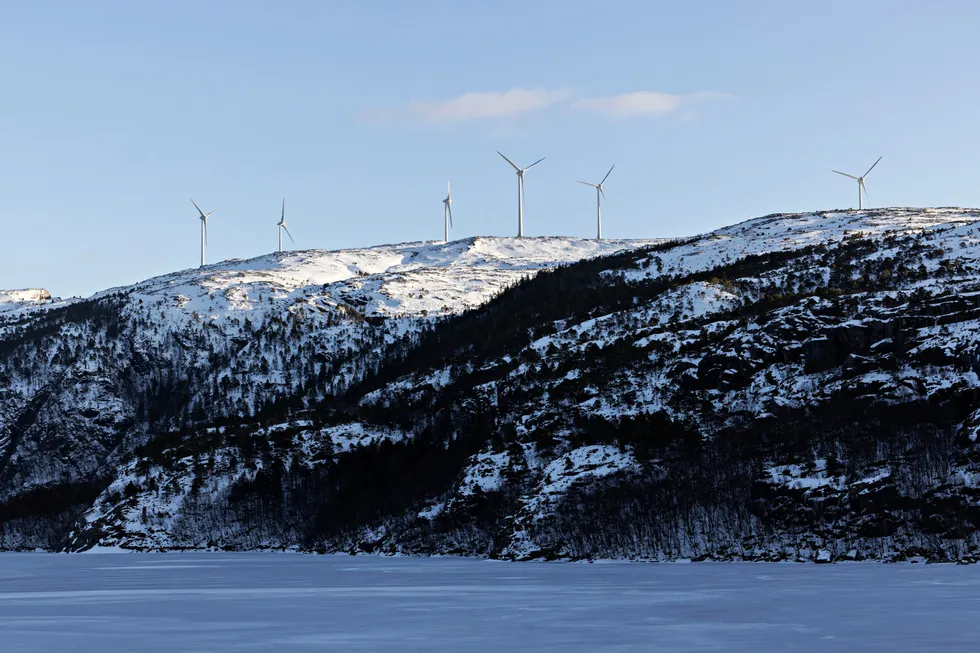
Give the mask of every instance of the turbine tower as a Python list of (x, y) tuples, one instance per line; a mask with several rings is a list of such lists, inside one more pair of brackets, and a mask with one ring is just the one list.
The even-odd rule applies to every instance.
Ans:
[(202, 268), (205, 264), (205, 257), (207, 241), (207, 219), (217, 210), (213, 210), (206, 214), (201, 210), (191, 197), (190, 200), (199, 213), (201, 222), (201, 264)]
[(608, 206), (608, 201), (604, 195), (603, 184), (611, 173), (615, 166), (613, 165), (609, 170), (604, 178), (597, 184), (581, 181), (577, 182), (594, 188), (595, 188), (597, 193), (597, 240), (602, 241), (601, 216), (601, 200), (605, 200)]
[(859, 210), (863, 209), (863, 198), (867, 196), (867, 190), (865, 184), (865, 178), (877, 164), (881, 160), (882, 156), (880, 156), (866, 173), (860, 177), (856, 177), (847, 173), (834, 170), (831, 171), (858, 181), (859, 199), (859, 203), (858, 208)]
[(524, 168), (520, 168), (514, 164), (511, 160), (498, 151), (497, 153), (515, 169), (518, 177), (518, 238), (523, 237), (523, 207), (524, 187), (523, 176), (526, 171), (544, 160), (544, 157)]
[(281, 219), (278, 223), (279, 249), (279, 253), (282, 253), (283, 249), (283, 241), (282, 236), (284, 230), (289, 237), (291, 242), (295, 243), (294, 239), (288, 231), (285, 224), (284, 209), (284, 199), (283, 197)]
[(447, 182), (447, 197), (442, 201), (444, 205), (445, 238), (445, 242), (449, 243), (449, 230), (452, 225), (451, 196), (450, 182)]

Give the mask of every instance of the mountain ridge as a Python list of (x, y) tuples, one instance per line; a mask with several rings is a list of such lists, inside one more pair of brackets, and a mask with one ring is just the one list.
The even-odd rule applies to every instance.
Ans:
[[(653, 242), (556, 267), (490, 268), (497, 292), (470, 293), (478, 260), (460, 280), (454, 267), (397, 269), (381, 284), (346, 269), (351, 284), (297, 303), (284, 291), (274, 317), (246, 330), (254, 337), (223, 360), (220, 340), (236, 337), (244, 325), (209, 319), (208, 302), (228, 288), (221, 279), (180, 307), (184, 320), (165, 353), (150, 348), (150, 369), (167, 368), (133, 399), (176, 390), (159, 379), (189, 369), (197, 392), (166, 410), (151, 404), (149, 427), (91, 473), (65, 484), (35, 483), (46, 491), (88, 483), (86, 493), (55, 501), (46, 515), (25, 515), (16, 493), (0, 496), (0, 544), (27, 547), (30, 532), (47, 533), (46, 548), (268, 548), (410, 554), (456, 553), (507, 558), (753, 559), (758, 560), (928, 559), (970, 561), (980, 556), (980, 453), (977, 448), (980, 353), (980, 239), (976, 209), (941, 208), (814, 212), (765, 216), (686, 240)], [(135, 338), (154, 327), (137, 319), (119, 330)], [(189, 359), (198, 356), (220, 372), (207, 376)], [(9, 489), (15, 478), (8, 458), (0, 472)], [(457, 310), (439, 313), (439, 302), (451, 295)], [(317, 356), (334, 356), (322, 368), (310, 369)], [(158, 309), (150, 290), (138, 298)], [(133, 401), (119, 392), (117, 408)], [(91, 421), (115, 412), (98, 409)]]

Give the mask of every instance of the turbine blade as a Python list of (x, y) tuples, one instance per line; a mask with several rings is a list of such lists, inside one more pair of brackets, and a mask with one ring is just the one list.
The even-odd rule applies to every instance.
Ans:
[(447, 200), (451, 195), (451, 184), (448, 180), (447, 183)]
[(836, 170), (832, 170), (832, 172), (857, 180), (859, 178), (852, 175), (842, 172)]
[(577, 180), (577, 183), (583, 184), (594, 188), (598, 188), (598, 186), (599, 185), (588, 182), (582, 181)]
[(599, 184), (600, 187), (603, 183), (604, 183), (611, 173), (615, 166), (614, 164), (609, 170), (606, 175)]
[(283, 197), (282, 204), (282, 213), (281, 218), (284, 222), (284, 199)]
[(498, 150), (497, 153), (515, 169), (515, 170), (520, 171), (520, 168), (509, 159), (500, 152)]
[(203, 216), (204, 218), (208, 218), (214, 214), (217, 210), (214, 210)]
[(600, 193), (607, 206), (609, 205), (608, 200), (605, 195), (603, 190), (600, 185), (599, 187), (597, 187), (598, 192)]
[(208, 242), (207, 221), (205, 218), (204, 223), (204, 238), (205, 246), (207, 246)]
[(542, 157), (542, 158), (523, 169), (526, 171), (539, 163), (545, 159), (545, 157)]
[(876, 161), (868, 170), (865, 174), (864, 177), (866, 177), (871, 171), (880, 161), (883, 156), (882, 154)]
[(454, 227), (451, 207), (452, 206), (447, 204), (450, 226), (451, 228)]
[(862, 180), (860, 183), (861, 190), (863, 191), (866, 201), (869, 197), (867, 189), (865, 184)]
[(191, 197), (190, 200), (195, 207), (199, 212), (199, 213), (203, 218), (205, 215), (203, 212), (194, 201)]
[(291, 242), (295, 243), (294, 239), (293, 238), (288, 230), (284, 224), (283, 223), (282, 228), (286, 233), (289, 237)]

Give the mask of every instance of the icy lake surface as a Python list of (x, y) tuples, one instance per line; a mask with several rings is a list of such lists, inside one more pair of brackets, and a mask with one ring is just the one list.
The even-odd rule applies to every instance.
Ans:
[(513, 563), (443, 558), (426, 559), (218, 553), (212, 554), (114, 554), (88, 555), (0, 554), (0, 650), (8, 653), (28, 651), (102, 652), (113, 651), (491, 651), (498, 653), (529, 651), (593, 652), (598, 651), (977, 651), (980, 640), (980, 566), (855, 564), (827, 566), (787, 564), (653, 564)]

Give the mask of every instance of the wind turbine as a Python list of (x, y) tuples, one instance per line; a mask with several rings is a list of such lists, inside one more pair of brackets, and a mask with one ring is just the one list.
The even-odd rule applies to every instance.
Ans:
[(605, 199), (607, 204), (609, 203), (604, 194), (603, 185), (606, 180), (611, 173), (615, 166), (613, 165), (609, 170), (604, 178), (597, 184), (581, 181), (577, 182), (594, 188), (595, 188), (597, 193), (597, 240), (602, 240), (601, 219), (601, 200)]
[(881, 160), (882, 156), (879, 156), (878, 160), (871, 166), (866, 173), (860, 177), (856, 177), (852, 175), (842, 172), (834, 170), (831, 171), (858, 181), (859, 197), (859, 201), (858, 210), (863, 209), (863, 197), (867, 197), (867, 190), (865, 184), (865, 178), (877, 164)]
[(450, 182), (447, 182), (447, 197), (442, 201), (444, 205), (445, 236), (445, 240), (448, 244), (449, 230), (452, 225), (451, 196)]
[(284, 209), (284, 199), (283, 197), (281, 219), (278, 223), (279, 247), (279, 252), (282, 253), (283, 249), (283, 244), (282, 234), (284, 230), (289, 237), (291, 242), (295, 243), (294, 239), (288, 231), (285, 224)]
[(524, 187), (523, 176), (526, 171), (544, 160), (544, 157), (524, 168), (520, 168), (505, 156), (498, 151), (497, 153), (515, 169), (518, 177), (518, 237), (523, 237), (523, 207)]
[(201, 266), (205, 266), (205, 253), (207, 241), (207, 219), (217, 210), (214, 210), (206, 214), (201, 210), (191, 197), (190, 200), (197, 210), (199, 211), (201, 223)]

